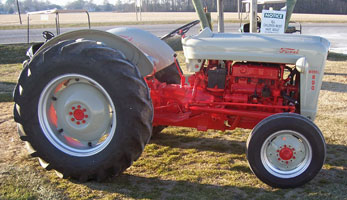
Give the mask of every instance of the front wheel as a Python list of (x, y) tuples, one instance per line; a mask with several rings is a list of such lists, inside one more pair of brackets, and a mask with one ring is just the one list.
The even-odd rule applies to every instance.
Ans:
[(272, 187), (285, 188), (290, 188), (302, 185), (313, 179), (323, 166), (326, 152), (325, 142), (322, 134), (318, 127), (310, 120), (298, 114), (284, 113), (270, 116), (259, 123), (253, 130), (247, 141), (247, 156), (250, 167), (256, 176), (261, 180)]

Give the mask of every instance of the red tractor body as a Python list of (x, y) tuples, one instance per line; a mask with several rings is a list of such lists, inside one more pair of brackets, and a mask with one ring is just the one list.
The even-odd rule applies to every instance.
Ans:
[[(166, 125), (192, 127), (202, 131), (209, 129), (223, 130), (232, 130), (238, 127), (243, 128), (252, 128), (263, 119), (273, 114), (285, 112), (298, 112), (295, 105), (299, 97), (298, 89), (299, 83), (293, 81), (294, 76), (291, 68), (278, 64), (246, 63), (228, 61), (222, 62), (215, 60), (209, 60), (207, 66), (189, 77), (187, 83), (184, 76), (181, 73), (181, 84), (168, 84), (160, 82), (154, 78), (148, 78), (147, 83), (151, 90), (151, 95), (154, 108), (153, 126)], [(283, 75), (288, 71), (287, 76)], [(226, 66), (221, 69), (221, 65)]]

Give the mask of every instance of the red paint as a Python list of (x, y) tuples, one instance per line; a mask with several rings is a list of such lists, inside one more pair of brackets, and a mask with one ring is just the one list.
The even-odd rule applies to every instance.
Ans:
[(309, 74), (318, 74), (321, 73), (317, 70), (309, 70)]
[(315, 85), (316, 81), (315, 83), (316, 76), (314, 75), (312, 75), (312, 83), (311, 90), (315, 90)]
[(83, 120), (84, 118), (84, 112), (80, 109), (76, 109), (73, 114), (74, 118), (77, 120)]
[[(283, 93), (297, 100), (299, 99), (299, 81), (294, 85), (289, 84), (289, 79), (284, 76), (285, 65), (277, 64), (245, 63), (234, 63), (230, 60), (223, 63), (226, 69), (225, 88), (208, 88), (208, 70), (215, 70), (220, 67), (220, 61), (210, 60), (206, 65), (202, 64), (201, 70), (190, 76), (187, 84), (182, 74), (180, 73), (182, 80), (180, 84), (168, 84), (159, 82), (154, 76), (147, 76), (146, 80), (151, 92), (151, 96), (154, 108), (154, 117), (153, 126), (166, 125), (190, 127), (196, 128), (202, 130), (214, 129), (219, 130), (231, 130), (237, 127), (246, 128), (252, 128), (261, 120), (273, 114), (285, 112), (297, 112), (296, 107), (288, 102), (283, 96)], [(174, 61), (178, 66), (178, 61)]]
[(290, 160), (293, 156), (293, 152), (290, 148), (286, 147), (284, 147), (284, 148), (280, 150), (279, 155), (281, 159), (286, 160)]
[(50, 106), (49, 112), (48, 116), (49, 115), (50, 122), (53, 123), (54, 126), (57, 127), (58, 117), (57, 119), (56, 111), (52, 103)]
[(299, 49), (287, 48), (280, 48), (280, 52), (278, 53), (285, 54), (299, 54)]

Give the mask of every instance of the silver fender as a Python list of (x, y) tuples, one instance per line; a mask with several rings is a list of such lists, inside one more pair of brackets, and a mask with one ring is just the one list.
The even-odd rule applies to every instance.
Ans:
[(143, 77), (152, 73), (154, 68), (152, 61), (139, 49), (127, 40), (114, 34), (108, 32), (97, 30), (87, 29), (85, 30), (80, 30), (68, 32), (55, 37), (50, 40), (42, 45), (39, 50), (35, 53), (34, 57), (46, 49), (53, 46), (58, 43), (65, 40), (75, 40), (80, 39), (91, 40), (101, 42), (105, 44), (109, 47), (119, 50), (124, 53), (127, 59), (138, 67), (140, 72)]
[(137, 28), (129, 27), (119, 27), (121, 28), (116, 28), (108, 30), (108, 32), (114, 34), (123, 38), (127, 40), (133, 44), (149, 56), (150, 56), (153, 61), (155, 70), (157, 72), (172, 64), (174, 61), (174, 56), (175, 52), (173, 51), (171, 47), (154, 35), (149, 32)]

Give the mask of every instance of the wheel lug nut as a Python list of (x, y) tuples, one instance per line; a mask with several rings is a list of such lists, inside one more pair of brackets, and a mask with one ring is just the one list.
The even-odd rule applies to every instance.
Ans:
[(87, 122), (84, 120), (81, 122), (84, 124)]
[(75, 119), (73, 118), (71, 118), (71, 121), (75, 121)]
[(75, 107), (72, 107), (72, 110), (75, 110)]
[(79, 105), (76, 107), (79, 109), (82, 107)]
[(80, 122), (78, 121), (75, 123), (78, 125), (80, 125)]
[(88, 115), (85, 115), (85, 118), (88, 118)]
[(74, 113), (70, 112), (69, 111), (69, 115), (72, 115)]

